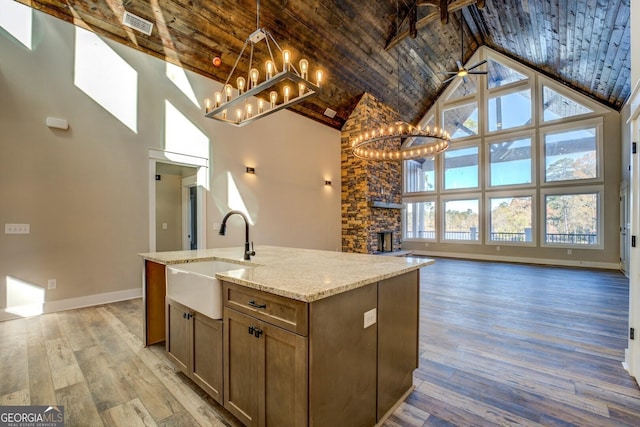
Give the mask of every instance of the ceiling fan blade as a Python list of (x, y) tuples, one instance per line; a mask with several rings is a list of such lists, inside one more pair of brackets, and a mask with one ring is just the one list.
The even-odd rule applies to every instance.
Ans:
[(463, 76), (463, 83), (466, 84), (468, 83), (468, 80), (466, 76)]
[(461, 61), (457, 60), (456, 63), (458, 67), (459, 70), (462, 70), (463, 68)]
[(459, 73), (457, 72), (442, 72), (439, 74), (448, 75), (456, 75)]
[(467, 75), (468, 74), (479, 75), (487, 75), (488, 73), (488, 71), (468, 71)]
[(472, 70), (486, 63), (487, 61), (488, 60), (483, 60), (475, 64), (468, 68), (468, 71)]
[(443, 84), (447, 83), (451, 81), (457, 77), (457, 75), (453, 75), (453, 76), (443, 81)]

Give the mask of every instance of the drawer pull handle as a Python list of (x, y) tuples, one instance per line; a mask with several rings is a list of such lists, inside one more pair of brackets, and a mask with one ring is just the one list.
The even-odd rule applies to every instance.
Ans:
[(262, 330), (258, 328), (254, 328), (254, 335), (256, 338), (260, 338), (260, 336), (261, 336), (263, 332)]
[(248, 333), (251, 335), (253, 335), (255, 328), (253, 326), (249, 326), (248, 329)]
[(255, 300), (250, 300), (247, 304), (255, 308), (262, 309), (266, 308), (266, 304), (259, 304), (254, 301)]

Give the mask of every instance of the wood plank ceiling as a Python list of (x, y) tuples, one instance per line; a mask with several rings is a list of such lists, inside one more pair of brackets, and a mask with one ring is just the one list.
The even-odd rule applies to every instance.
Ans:
[[(463, 63), (483, 44), (539, 71), (619, 111), (630, 94), (630, 0), (489, 0), (479, 2), (468, 0), (441, 0), (449, 5), (448, 23), (442, 23), (438, 6), (442, 1), (391, 0), (262, 0), (260, 4), (260, 26), (271, 32), (282, 47), (290, 47), (294, 55), (305, 55), (313, 66), (318, 63), (325, 71), (328, 80), (321, 94), (292, 108), (299, 113), (340, 130), (363, 92), (367, 92), (399, 111), (403, 119), (414, 123), (421, 119), (445, 87), (443, 71), (455, 71), (461, 54), (460, 25), (466, 41)], [(225, 80), (238, 55), (247, 36), (256, 29), (256, 0), (17, 0), (36, 9), (84, 27), (122, 43), (219, 81)], [(152, 34), (148, 36), (121, 25), (124, 9), (155, 23)], [(395, 35), (408, 32), (410, 11), (413, 7), (416, 26), (415, 37), (401, 37), (386, 48)], [(326, 107), (338, 111), (334, 119), (323, 115)], [(211, 62), (217, 55), (223, 60), (217, 68)], [(401, 22), (400, 31), (396, 32), (397, 22)]]

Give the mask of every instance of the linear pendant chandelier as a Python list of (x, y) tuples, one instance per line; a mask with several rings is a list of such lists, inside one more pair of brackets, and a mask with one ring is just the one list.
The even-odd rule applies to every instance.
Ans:
[[(309, 80), (309, 63), (307, 59), (300, 59), (298, 63), (300, 70), (296, 69), (292, 62), (292, 53), (287, 49), (282, 49), (270, 32), (259, 26), (260, 0), (257, 0), (257, 7), (256, 30), (248, 36), (238, 57), (223, 86), (222, 90), (214, 93), (213, 100), (205, 98), (205, 116), (220, 121), (237, 126), (243, 126), (266, 116), (299, 103), (318, 92), (323, 79), (323, 73), (321, 69), (316, 70), (314, 83)], [(264, 65), (264, 79), (261, 79), (261, 71), (253, 63), (254, 55), (257, 45), (263, 41), (270, 58)], [(248, 72), (245, 76), (240, 72), (234, 75), (237, 67), (246, 51), (250, 46), (248, 58)], [(278, 68), (278, 62), (274, 58), (271, 43), (280, 55), (281, 69)], [(232, 77), (236, 77), (236, 87), (231, 86)]]

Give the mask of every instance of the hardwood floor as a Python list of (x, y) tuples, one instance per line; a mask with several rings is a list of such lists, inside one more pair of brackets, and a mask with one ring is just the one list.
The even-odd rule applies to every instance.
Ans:
[[(628, 281), (621, 273), (613, 272), (441, 259), (421, 271), (420, 366), (415, 375), (416, 389), (386, 422), (384, 426), (480, 426), (504, 425), (591, 426), (640, 426), (640, 388), (622, 367), (628, 324)], [(0, 323), (0, 405), (49, 404), (65, 405), (66, 426), (112, 425), (117, 426), (238, 426), (239, 422), (172, 367), (161, 346), (142, 347), (142, 300), (134, 300)]]

